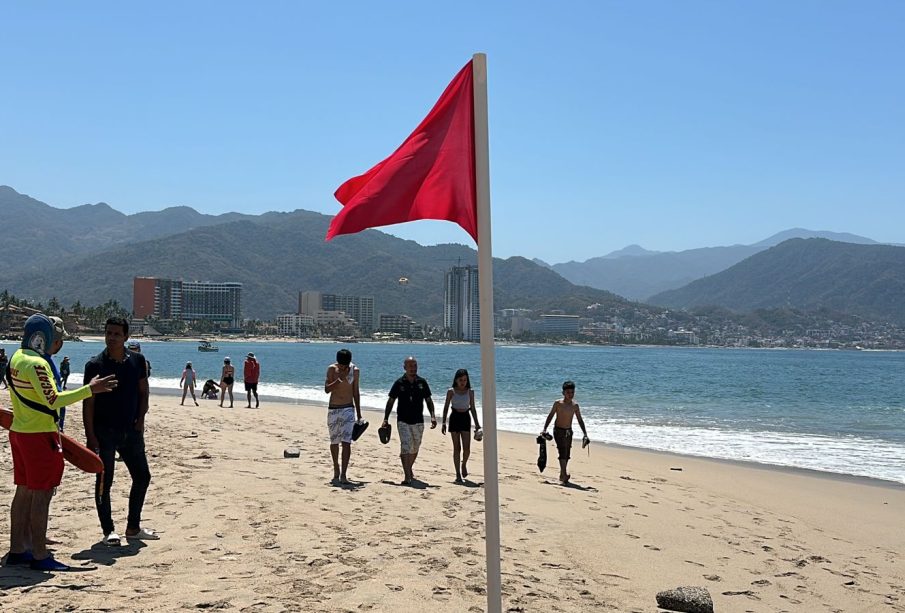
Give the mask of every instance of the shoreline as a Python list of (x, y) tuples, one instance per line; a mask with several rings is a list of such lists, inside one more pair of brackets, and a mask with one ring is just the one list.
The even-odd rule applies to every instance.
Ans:
[[(771, 463), (681, 453), (671, 451), (606, 442), (591, 441), (591, 449), (597, 447), (635, 451), (680, 459), (688, 459), (728, 464), (742, 467), (810, 476), (820, 478), (905, 490), (905, 482), (862, 475), (858, 475)], [(290, 398), (258, 394), (262, 403), (276, 403), (295, 407), (318, 408), (327, 408), (327, 401)], [(152, 394), (181, 397), (181, 389), (151, 387)], [(498, 429), (499, 433), (526, 438), (534, 445), (535, 434), (511, 430)], [(362, 412), (365, 417), (371, 413), (382, 415), (383, 409), (363, 407)], [(234, 399), (236, 403), (245, 401), (244, 390), (238, 391), (234, 388)], [(438, 416), (442, 415), (442, 406), (437, 408)], [(201, 394), (196, 387), (196, 394)], [(233, 409), (245, 408), (237, 406)]]
[[(719, 349), (751, 351), (766, 350), (770, 351), (873, 352), (905, 352), (905, 349), (894, 348), (814, 347), (803, 346), (799, 347), (776, 346), (772, 347), (757, 347), (726, 345), (685, 345), (618, 343), (580, 343), (496, 341), (494, 346), (529, 347), (567, 347), (620, 348), (702, 350)], [(465, 341), (432, 340), (416, 339), (392, 340), (359, 339), (352, 341), (328, 338), (262, 337), (237, 338), (201, 337), (178, 337), (156, 338), (135, 336), (130, 339), (143, 343), (161, 343), (165, 342), (186, 343), (197, 343), (203, 340), (209, 341), (213, 344), (256, 344), (271, 343), (292, 344), (301, 343), (342, 345), (347, 344), (387, 344), (392, 345), (407, 344), (418, 345), (422, 344), (439, 345), (471, 345), (478, 346), (478, 343)], [(105, 338), (101, 335), (78, 336), (78, 342), (103, 342)]]
[[(265, 402), (259, 410), (223, 410), (209, 402), (185, 411), (175, 396), (154, 393), (146, 425), (146, 441), (152, 478), (141, 523), (159, 532), (162, 540), (103, 547), (91, 496), (95, 477), (68, 468), (52, 504), (50, 526), (56, 556), (81, 572), (46, 575), (10, 566), (0, 570), (0, 609), (56, 608), (63, 589), (70, 609), (141, 610), (223, 609), (274, 612), (289, 610), (376, 611), (454, 613), (485, 610), (483, 443), (473, 443), (467, 483), (454, 484), (450, 437), (428, 429), (414, 470), (420, 481), (413, 487), (402, 486), (397, 432), (387, 446), (378, 442), (375, 423), (353, 447), (349, 487), (330, 484), (331, 464), (324, 408), (314, 405)], [(548, 445), (548, 468), (539, 474), (536, 464), (537, 445), (526, 434), (501, 432), (498, 436), (503, 610), (571, 612), (598, 610), (639, 612), (655, 610), (655, 592), (687, 584), (708, 588), (716, 611), (905, 611), (905, 568), (901, 566), (905, 490), (695, 458), (594, 444), (590, 455), (573, 445), (570, 485), (558, 484), (555, 454)], [(129, 480), (121, 463), (117, 465), (112, 498), (116, 527), (124, 527)], [(0, 481), (0, 500), (7, 505), (14, 489), (9, 478)], [(71, 411), (70, 432), (81, 433), (81, 411)], [(8, 442), (0, 436), (0, 457), (9, 458)], [(286, 447), (297, 447), (300, 458), (283, 458)], [(0, 514), (0, 533), (8, 531), (8, 514)]]

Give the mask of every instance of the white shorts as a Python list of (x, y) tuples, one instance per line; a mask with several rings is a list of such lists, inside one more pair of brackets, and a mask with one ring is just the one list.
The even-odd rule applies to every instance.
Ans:
[(400, 440), (401, 451), (401, 455), (417, 454), (420, 448), (424, 431), (424, 423), (408, 424), (401, 421), (397, 423), (397, 428)]
[(353, 428), (355, 421), (355, 410), (353, 405), (346, 407), (328, 409), (327, 422), (330, 438), (331, 445), (343, 443), (351, 443)]

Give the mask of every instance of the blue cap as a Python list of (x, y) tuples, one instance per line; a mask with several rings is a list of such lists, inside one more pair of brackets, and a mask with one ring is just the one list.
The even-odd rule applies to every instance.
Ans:
[(54, 326), (52, 321), (45, 315), (38, 313), (29, 317), (26, 321), (23, 328), (23, 337), (21, 347), (25, 349), (30, 349), (41, 354), (48, 354), (54, 338)]

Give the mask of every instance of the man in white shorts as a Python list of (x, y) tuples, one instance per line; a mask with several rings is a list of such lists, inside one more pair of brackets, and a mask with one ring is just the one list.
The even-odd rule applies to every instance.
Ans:
[[(330, 446), (334, 469), (333, 481), (347, 485), (347, 470), (351, 454), (352, 435), (357, 413), (357, 420), (362, 419), (360, 403), (359, 381), (360, 375), (359, 368), (351, 363), (352, 353), (347, 349), (340, 349), (336, 355), (336, 362), (328, 367), (325, 380), (325, 392), (330, 394), (327, 423), (330, 435)], [(342, 464), (339, 463), (339, 451), (342, 446)]]
[(417, 360), (410, 355), (404, 361), (405, 374), (395, 381), (389, 393), (389, 397), (385, 410), (384, 426), (386, 426), (394, 404), (398, 399), (397, 418), (397, 430), (399, 434), (401, 447), (400, 456), (404, 474), (403, 484), (410, 485), (414, 481), (413, 466), (419, 451), (424, 429), (424, 420), (423, 409), (426, 402), (431, 418), (431, 429), (438, 427), (428, 382), (417, 374)]

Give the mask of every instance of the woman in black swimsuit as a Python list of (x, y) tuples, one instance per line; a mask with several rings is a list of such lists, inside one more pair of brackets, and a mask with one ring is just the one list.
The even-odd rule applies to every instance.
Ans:
[(227, 392), (230, 400), (230, 408), (233, 408), (233, 388), (235, 368), (231, 365), (231, 361), (229, 357), (224, 358), (224, 365), (221, 374), (221, 381), (220, 385), (221, 389), (220, 404), (222, 408)]

